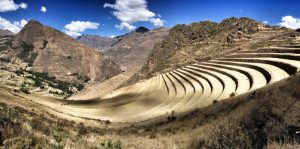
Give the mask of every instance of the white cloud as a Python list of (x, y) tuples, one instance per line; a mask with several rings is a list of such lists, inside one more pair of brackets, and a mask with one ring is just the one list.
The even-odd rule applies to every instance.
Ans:
[(164, 26), (164, 22), (166, 21), (159, 19), (161, 18), (152, 18), (148, 20), (152, 23), (153, 23), (154, 26)]
[(117, 36), (114, 35), (112, 35), (108, 37), (112, 38), (115, 38)]
[(27, 4), (22, 2), (22, 3), (19, 4), (19, 7), (23, 9), (25, 9), (29, 6)]
[(0, 0), (0, 12), (16, 11), (16, 10), (20, 8), (25, 9), (29, 6), (25, 3), (21, 2), (20, 4), (17, 4), (13, 1), (15, 0)]
[(41, 6), (40, 12), (41, 10), (44, 14), (47, 10), (47, 8), (45, 6)]
[(282, 22), (279, 23), (280, 26), (282, 26), (293, 29), (297, 29), (300, 28), (300, 18), (296, 18), (292, 16), (288, 15), (287, 16), (283, 16), (282, 18)]
[(82, 35), (81, 33), (71, 31), (67, 30), (64, 30), (66, 34), (70, 36), (75, 38)]
[(157, 15), (155, 13), (148, 10), (146, 0), (116, 0), (116, 4), (111, 4), (105, 3), (103, 7), (106, 8), (111, 8), (115, 11), (112, 12), (114, 16), (115, 16), (121, 21), (120, 25), (115, 25), (117, 28), (122, 29), (127, 28), (128, 30), (132, 30), (136, 28), (133, 24), (141, 21), (150, 22), (154, 24), (159, 25), (163, 24), (164, 21), (158, 18), (153, 18)]
[(13, 23), (6, 19), (1, 17), (0, 15), (0, 29), (9, 30), (14, 33), (18, 33), (28, 22), (28, 21), (23, 19), (19, 21), (14, 21)]
[(134, 26), (126, 22), (121, 22), (121, 24), (119, 25), (115, 25), (115, 27), (121, 30), (125, 28), (126, 28), (130, 31), (131, 31), (137, 28), (135, 27), (137, 26)]
[(99, 25), (99, 23), (92, 22), (86, 21), (72, 21), (71, 23), (64, 26), (65, 30), (66, 28), (65, 33), (68, 34), (70, 36), (74, 37), (81, 36), (81, 33), (85, 31), (87, 29), (97, 29)]
[(268, 21), (264, 21), (261, 23), (265, 24), (268, 24)]

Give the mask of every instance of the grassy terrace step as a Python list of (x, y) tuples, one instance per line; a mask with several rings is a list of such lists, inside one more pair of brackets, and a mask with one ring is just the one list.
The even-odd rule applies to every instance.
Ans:
[(187, 90), (185, 86), (182, 81), (171, 72), (168, 73), (181, 85), (184, 90), (185, 94)]
[[(193, 96), (193, 98), (188, 104), (186, 107), (187, 108), (192, 107), (196, 107), (200, 105), (207, 100), (213, 98), (215, 99), (218, 98), (221, 93), (220, 90), (222, 89), (219, 89), (219, 91), (217, 86), (221, 87), (221, 83), (220, 82), (216, 82), (220, 85), (215, 84), (214, 82), (213, 86), (214, 85), (211, 89), (210, 83), (216, 81), (218, 81), (211, 76), (207, 77), (204, 79), (187, 71), (179, 69), (175, 70), (177, 71), (186, 74), (187, 77), (190, 76), (199, 81), (203, 86), (203, 89), (200, 85), (198, 90), (196, 90), (195, 96)], [(197, 84), (197, 82), (195, 82), (195, 87)], [(202, 92), (199, 91), (201, 88), (202, 90)], [(193, 72), (192, 70), (191, 72)], [(196, 74), (198, 74), (197, 72)], [(205, 80), (206, 79), (208, 80)], [(212, 79), (214, 80), (211, 80)], [(213, 89), (215, 90), (212, 90)]]
[(272, 78), (270, 73), (261, 67), (253, 65), (241, 63), (235, 63), (224, 61), (211, 61), (209, 62), (223, 65), (228, 65), (239, 66), (248, 68), (256, 70), (263, 74), (267, 82), (267, 84), (271, 81), (271, 77)]
[(209, 75), (217, 79), (222, 85), (222, 93), (224, 91), (225, 87), (225, 82), (218, 76), (214, 74), (204, 70), (202, 70), (195, 68), (187, 66), (185, 67), (183, 68), (185, 68), (196, 71), (202, 73)]
[(238, 58), (234, 59), (228, 58), (221, 58), (217, 60), (226, 61), (230, 61), (245, 62), (256, 63), (260, 63), (269, 64), (277, 67), (283, 70), (289, 74), (290, 75), (292, 75), (296, 73), (297, 72), (297, 68), (288, 64), (274, 61), (269, 60), (253, 59), (248, 59)]
[(251, 74), (246, 71), (239, 69), (226, 66), (224, 66), (208, 63), (200, 63), (198, 64), (209, 66), (220, 68), (226, 69), (238, 72), (245, 75), (245, 77), (246, 75), (249, 81), (250, 86), (249, 89), (252, 88), (253, 83), (253, 79), (251, 75)]
[(177, 94), (177, 90), (175, 85), (174, 82), (173, 82), (168, 74), (165, 74), (165, 75), (172, 84), (173, 88), (174, 88), (175, 94)]
[(207, 81), (210, 87), (212, 93), (213, 89), (214, 89), (212, 84), (210, 80), (204, 76), (198, 73), (196, 73), (192, 71), (188, 70), (190, 69), (182, 68), (178, 68), (180, 69), (176, 69), (183, 72), (190, 73), (205, 80), (206, 81)]
[[(178, 74), (179, 76), (179, 74), (187, 76), (189, 78), (190, 78), (196, 82), (200, 85), (202, 89), (202, 94), (204, 91), (204, 87), (202, 82), (191, 75), (185, 72), (178, 70), (174, 70), (174, 72)], [(196, 92), (194, 85), (193, 84), (194, 92)]]
[(162, 75), (163, 80), (168, 93), (169, 95), (170, 89), (169, 91), (169, 86), (167, 84), (164, 76)]
[(175, 71), (172, 71), (172, 73), (174, 73), (178, 76), (180, 77), (189, 84), (190, 84), (190, 85), (193, 89), (194, 94), (196, 91), (195, 87), (192, 82), (183, 75)]
[(279, 49), (273, 48), (271, 49), (262, 49), (247, 51), (239, 51), (239, 53), (289, 53), (300, 54), (300, 49)]
[(214, 71), (227, 76), (232, 79), (235, 83), (236, 89), (235, 87), (235, 92), (237, 90), (238, 86), (239, 82), (238, 84), (238, 79), (236, 78), (232, 75), (224, 71), (213, 68), (202, 66), (198, 63), (197, 64), (193, 64), (191, 65), (199, 68), (200, 68), (209, 70)]
[(260, 57), (264, 58), (268, 57), (273, 58), (278, 58), (282, 59), (293, 60), (300, 61), (300, 55), (289, 55), (291, 54), (281, 55), (269, 53), (265, 53), (263, 54), (237, 54), (226, 56), (224, 57), (229, 58), (251, 58)]

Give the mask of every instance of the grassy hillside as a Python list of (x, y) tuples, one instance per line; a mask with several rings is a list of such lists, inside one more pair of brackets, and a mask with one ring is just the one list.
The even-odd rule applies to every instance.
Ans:
[[(99, 124), (86, 126), (76, 121), (69, 121), (58, 118), (53, 115), (34, 108), (20, 108), (22, 100), (1, 88), (0, 96), (1, 102), (5, 102), (8, 104), (1, 104), (0, 112), (1, 118), (1, 146), (23, 148), (47, 146), (51, 148), (61, 148), (63, 147), (80, 148), (84, 146), (88, 147), (111, 148), (155, 148), (175, 147), (184, 148), (279, 148), (295, 148), (299, 147), (300, 135), (299, 137), (300, 125), (300, 96), (299, 92), (300, 84), (300, 75), (296, 74), (290, 78), (265, 87), (256, 91), (229, 99), (225, 101), (219, 101), (208, 107), (189, 112), (176, 117), (171, 117), (161, 122), (138, 126), (134, 125), (122, 128), (116, 128), (107, 123), (105, 127)], [(9, 106), (13, 103), (18, 103), (19, 106)]]

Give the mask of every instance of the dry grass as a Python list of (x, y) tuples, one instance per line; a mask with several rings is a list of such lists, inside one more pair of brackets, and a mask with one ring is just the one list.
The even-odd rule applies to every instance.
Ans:
[[(1, 128), (2, 135), (7, 144), (12, 145), (28, 144), (31, 147), (37, 146), (62, 147), (71, 148), (96, 147), (100, 148), (109, 147), (116, 147), (131, 148), (170, 148), (174, 147), (181, 148), (280, 148), (293, 148), (299, 146), (298, 138), (290, 128), (299, 128), (300, 112), (300, 94), (299, 90), (300, 86), (300, 74), (297, 75), (251, 93), (237, 96), (225, 101), (219, 101), (212, 105), (205, 108), (196, 110), (190, 113), (179, 116), (174, 120), (170, 121), (166, 118), (158, 123), (154, 123), (141, 126), (134, 125), (123, 128), (108, 128), (104, 126), (94, 126), (92, 127), (58, 118), (56, 116), (37, 110), (31, 111), (5, 105), (1, 105), (1, 109), (16, 111), (17, 115), (6, 115), (13, 123)], [(2, 110), (1, 115), (7, 113)], [(10, 99), (11, 102), (19, 102)], [(11, 133), (5, 131), (15, 131)], [(15, 97), (10, 98), (19, 100)]]

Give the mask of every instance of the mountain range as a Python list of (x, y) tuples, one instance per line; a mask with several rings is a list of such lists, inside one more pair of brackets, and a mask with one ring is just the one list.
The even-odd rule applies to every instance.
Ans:
[(121, 66), (122, 70), (126, 71), (127, 70), (132, 68), (141, 67), (145, 63), (147, 58), (149, 54), (153, 49), (154, 45), (162, 41), (164, 37), (168, 35), (170, 29), (164, 28), (158, 28), (150, 31), (150, 30), (144, 27), (139, 27), (134, 31), (121, 36), (113, 37), (115, 38), (97, 36), (93, 35), (85, 35), (77, 38), (80, 42), (88, 45), (91, 47), (95, 48), (99, 51), (103, 52), (106, 56)]

